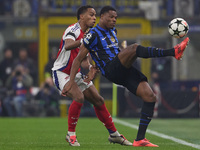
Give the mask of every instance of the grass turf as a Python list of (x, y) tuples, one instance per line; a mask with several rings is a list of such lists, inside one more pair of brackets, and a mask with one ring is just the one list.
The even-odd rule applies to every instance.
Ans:
[[(101, 150), (103, 149), (108, 150), (112, 149), (119, 150), (135, 149), (139, 150), (146, 149), (155, 149), (157, 148), (150, 148), (126, 146), (122, 146), (118, 144), (110, 144), (108, 141), (108, 132), (99, 120), (95, 118), (80, 118), (76, 130), (79, 143), (81, 144), (81, 147), (72, 147), (65, 141), (65, 137), (67, 130), (67, 118), (0, 118), (0, 149), (3, 150), (62, 150), (70, 149), (83, 150)], [(155, 119), (150, 123), (149, 129), (157, 131), (174, 137), (179, 138), (191, 143), (200, 145), (200, 130), (199, 126), (200, 122), (200, 119)], [(195, 150), (195, 148), (190, 147), (176, 143), (170, 140), (166, 140), (159, 137), (153, 135), (147, 134), (146, 137), (151, 140), (151, 142), (159, 145), (161, 147), (156, 149), (168, 150)], [(136, 136), (137, 130), (116, 123), (116, 126), (119, 132), (132, 142)], [(127, 122), (134, 124), (138, 124), (139, 119), (121, 119)]]

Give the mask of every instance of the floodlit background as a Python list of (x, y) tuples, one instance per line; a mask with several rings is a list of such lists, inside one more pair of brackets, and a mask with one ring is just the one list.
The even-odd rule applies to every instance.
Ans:
[[(106, 5), (111, 5), (116, 8), (119, 17), (118, 18), (116, 27), (118, 31), (118, 37), (120, 44), (125, 40), (129, 44), (137, 42), (145, 46), (151, 46), (168, 49), (174, 46), (184, 39), (176, 39), (170, 36), (168, 32), (168, 24), (173, 18), (180, 17), (185, 19), (189, 25), (189, 32), (187, 36), (190, 37), (190, 43), (181, 62), (171, 57), (150, 59), (138, 59), (133, 65), (143, 72), (148, 78), (149, 82), (157, 95), (158, 99), (155, 110), (154, 118), (200, 118), (200, 49), (199, 37), (200, 27), (200, 0), (100, 0), (102, 1), (93, 0), (0, 0), (0, 58), (1, 62), (0, 67), (0, 116), (21, 116), (27, 117), (32, 116), (67, 116), (67, 110), (71, 102), (70, 99), (60, 96), (58, 92), (54, 87), (51, 77), (51, 68), (57, 53), (62, 34), (67, 26), (76, 22), (76, 10), (82, 5), (88, 4), (95, 7), (98, 16), (101, 8)], [(104, 98), (107, 107), (113, 116), (122, 117), (138, 117), (141, 107), (142, 101), (122, 87), (117, 87), (117, 92), (113, 92), (113, 84), (99, 74), (94, 81), (96, 87)], [(28, 78), (26, 82), (28, 88), (22, 91), (24, 95), (23, 100), (22, 107), (14, 107), (17, 100), (15, 92), (20, 83), (15, 86), (10, 83), (14, 71), (16, 76), (20, 76), (24, 71)], [(81, 116), (95, 116), (93, 108), (89, 103), (85, 102), (84, 107), (81, 112)], [(113, 96), (117, 96), (117, 105), (113, 105)], [(48, 97), (43, 94), (44, 91), (50, 93)]]

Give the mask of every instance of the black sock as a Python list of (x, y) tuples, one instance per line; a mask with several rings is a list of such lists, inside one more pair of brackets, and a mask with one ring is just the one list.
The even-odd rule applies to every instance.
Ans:
[(141, 114), (139, 127), (136, 140), (137, 141), (144, 139), (145, 137), (146, 130), (153, 116), (154, 106), (155, 106), (155, 102), (144, 102), (142, 108)]
[(171, 56), (175, 56), (175, 52), (174, 48), (170, 49), (164, 49), (152, 47), (144, 47), (140, 45), (139, 45), (136, 50), (136, 53), (138, 57), (145, 58), (160, 57)]

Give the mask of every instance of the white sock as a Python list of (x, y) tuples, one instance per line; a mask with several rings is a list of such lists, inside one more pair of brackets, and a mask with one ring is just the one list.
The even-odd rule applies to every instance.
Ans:
[(109, 135), (114, 136), (120, 136), (120, 133), (117, 131), (111, 134)]
[(70, 136), (77, 135), (75, 134), (77, 133), (73, 132), (68, 131), (68, 135)]

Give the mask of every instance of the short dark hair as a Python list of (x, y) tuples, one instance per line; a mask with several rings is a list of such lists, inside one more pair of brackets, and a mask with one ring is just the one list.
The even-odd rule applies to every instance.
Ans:
[(100, 14), (100, 16), (105, 13), (109, 12), (111, 9), (111, 11), (115, 11), (116, 13), (116, 9), (110, 6), (105, 6), (101, 9)]
[(80, 19), (80, 15), (86, 12), (88, 8), (95, 8), (90, 5), (84, 5), (86, 6), (82, 6), (78, 9), (77, 14), (77, 19), (79, 20)]

